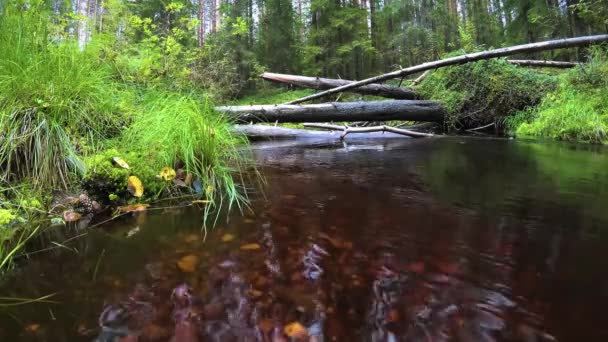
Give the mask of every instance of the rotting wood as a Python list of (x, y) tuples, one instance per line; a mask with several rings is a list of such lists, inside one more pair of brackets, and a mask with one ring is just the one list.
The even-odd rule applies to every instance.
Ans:
[(445, 111), (439, 103), (433, 101), (413, 100), (393, 100), (389, 101), (351, 102), (342, 102), (306, 105), (264, 105), (215, 107), (218, 111), (239, 122), (280, 122), (319, 122), (346, 121), (350, 122), (359, 121), (386, 121), (399, 120), (406, 121), (439, 122), (444, 119)]
[(571, 68), (576, 67), (580, 63), (572, 62), (555, 61), (541, 60), (507, 60), (508, 63), (520, 66), (542, 67), (561, 68)]
[(354, 127), (334, 125), (310, 123), (307, 123), (303, 125), (306, 127), (342, 131), (341, 139), (344, 139), (346, 135), (353, 133), (360, 133), (383, 132), (388, 132), (411, 137), (416, 138), (429, 137), (433, 137), (435, 134), (419, 132), (394, 127), (385, 125), (378, 126), (364, 127)]
[(487, 59), (540, 51), (581, 46), (591, 45), (608, 41), (608, 34), (602, 35), (587, 36), (547, 41), (520, 45), (461, 55), (422, 64), (402, 69), (351, 83), (294, 100), (285, 104), (295, 104), (346, 91), (351, 91), (356, 88), (374, 83), (379, 83), (391, 79), (402, 77), (424, 71), (453, 65), (457, 65)]
[[(284, 74), (265, 72), (259, 77), (269, 81), (293, 85), (298, 87), (309, 88), (320, 90), (329, 89), (356, 82), (351, 80), (335, 79)], [(351, 90), (354, 92), (366, 95), (370, 95), (379, 96), (396, 99), (416, 99), (416, 94), (411, 88), (394, 86), (381, 84), (370, 84)]]

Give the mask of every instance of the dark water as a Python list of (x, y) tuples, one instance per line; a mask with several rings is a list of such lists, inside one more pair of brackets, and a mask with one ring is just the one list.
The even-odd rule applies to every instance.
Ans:
[[(175, 329), (171, 290), (182, 281), (190, 285), (196, 300), (186, 325), (178, 323), (178, 329), (205, 330), (205, 340), (232, 341), (283, 341), (283, 326), (298, 321), (310, 334), (303, 341), (608, 341), (608, 151), (595, 147), (537, 144), (500, 140), (446, 139), (429, 140), (398, 139), (354, 141), (348, 144), (323, 144), (259, 148), (255, 153), (267, 181), (264, 194), (254, 194), (253, 206), (243, 217), (236, 215), (208, 234), (206, 243), (200, 241), (201, 211), (195, 208), (150, 210), (96, 229), (49, 252), (32, 256), (26, 267), (0, 291), (2, 296), (36, 297), (52, 293), (59, 304), (40, 303), (22, 307), (0, 309), (0, 341), (92, 341), (98, 333), (98, 318), (109, 303), (130, 303), (129, 329), (140, 337), (125, 338), (121, 341), (169, 341)], [(49, 241), (63, 242), (74, 232), (56, 233), (48, 233)], [(174, 341), (192, 342), (184, 331)], [(124, 236), (136, 226), (138, 230), (130, 239)]]

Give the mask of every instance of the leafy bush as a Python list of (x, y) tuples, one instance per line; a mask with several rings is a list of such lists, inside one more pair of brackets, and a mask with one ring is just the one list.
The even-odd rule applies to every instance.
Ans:
[(442, 102), (449, 114), (446, 122), (449, 130), (472, 128), (491, 123), (501, 123), (504, 118), (528, 107), (538, 104), (544, 95), (555, 88), (557, 82), (554, 76), (547, 75), (509, 64), (503, 59), (494, 59), (444, 68), (432, 72), (421, 84), (417, 89), (422, 97)]
[(547, 95), (539, 106), (519, 113), (507, 122), (511, 132), (520, 137), (540, 138), (593, 143), (608, 143), (608, 105), (605, 101), (608, 97), (608, 55), (604, 49), (594, 49), (589, 63), (579, 66), (568, 73), (563, 79), (558, 89)]

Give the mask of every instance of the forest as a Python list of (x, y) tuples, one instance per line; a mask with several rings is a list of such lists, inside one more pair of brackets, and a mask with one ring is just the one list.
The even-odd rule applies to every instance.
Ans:
[(607, 341), (602, 319), (607, 304), (608, 213), (608, 0), (0, 0), (0, 341), (281, 341)]
[[(8, 268), (15, 253), (33, 232), (12, 227), (89, 222), (101, 212), (144, 210), (150, 201), (190, 194), (205, 207), (205, 216), (222, 208), (242, 208), (247, 202), (247, 187), (260, 179), (251, 175), (252, 161), (241, 151), (248, 139), (232, 129), (232, 120), (215, 109), (220, 104), (277, 104), (311, 94), (310, 90), (272, 85), (258, 77), (262, 72), (270, 72), (355, 80), (451, 56), (508, 46), (608, 32), (608, 2), (604, 0), (389, 0), (195, 0), (191, 1), (123, 0), (1, 0), (0, 5), (0, 199), (0, 269)], [(489, 126), (487, 133), (521, 137), (595, 143), (608, 143), (608, 104), (608, 55), (604, 46), (599, 46), (544, 51), (518, 56), (527, 59), (575, 62), (575, 67), (567, 70), (518, 66), (502, 58), (435, 70), (413, 88), (419, 98), (436, 101), (449, 113), (439, 130), (455, 134)], [(345, 95), (327, 101), (378, 100), (375, 96)], [(397, 86), (412, 80), (396, 80), (387, 83)]]

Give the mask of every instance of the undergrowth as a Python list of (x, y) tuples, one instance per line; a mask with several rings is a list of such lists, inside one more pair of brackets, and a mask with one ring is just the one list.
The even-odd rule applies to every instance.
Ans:
[(57, 45), (51, 41), (49, 20), (35, 10), (12, 13), (8, 6), (0, 19), (0, 46), (9, 47), (0, 50), (0, 178), (12, 182), (27, 178), (40, 188), (68, 187), (73, 179), (73, 173), (81, 174), (84, 170), (78, 156), (80, 152), (100, 139), (115, 134), (123, 120), (117, 99), (119, 95), (117, 85), (110, 81), (111, 76), (107, 68), (96, 63), (97, 57), (86, 51), (80, 52), (75, 42), (67, 41)]
[(474, 128), (490, 124), (501, 125), (505, 118), (528, 107), (534, 106), (539, 103), (544, 95), (556, 87), (556, 77), (507, 63), (505, 59), (493, 59), (435, 70), (415, 89), (425, 99), (437, 100), (443, 104), (448, 113), (446, 121), (447, 129), (451, 131)]
[(507, 121), (511, 132), (520, 137), (551, 139), (592, 143), (608, 143), (608, 137), (608, 88), (608, 53), (606, 49), (596, 48), (592, 52), (589, 62), (572, 70), (562, 78), (560, 85), (556, 90), (547, 95), (539, 106), (522, 111)]
[[(5, 238), (0, 239), (0, 269), (9, 263), (9, 259), (30, 235), (30, 230), (16, 228), (33, 224), (29, 216), (23, 216), (33, 204), (21, 202), (18, 187), (24, 184), (34, 192), (50, 195), (55, 190), (78, 192), (84, 180), (92, 174), (91, 166), (111, 165), (113, 156), (136, 160), (131, 171), (148, 183), (148, 191), (159, 194), (165, 185), (153, 181), (162, 167), (179, 167), (194, 176), (203, 189), (197, 195), (212, 203), (205, 208), (222, 209), (245, 203), (243, 171), (250, 160), (238, 150), (245, 139), (230, 133), (230, 121), (214, 111), (214, 107), (205, 95), (196, 95), (189, 86), (180, 88), (180, 82), (143, 82), (138, 78), (126, 77), (116, 55), (122, 53), (111, 40), (97, 39), (81, 50), (75, 39), (53, 20), (50, 5), (42, 1), (31, 1), (26, 9), (18, 2), (2, 6), (0, 20), (0, 67), (0, 187), (0, 232)], [(126, 177), (115, 171), (116, 188), (126, 188)], [(42, 203), (41, 213), (48, 214)], [(172, 77), (182, 77), (178, 71)]]

